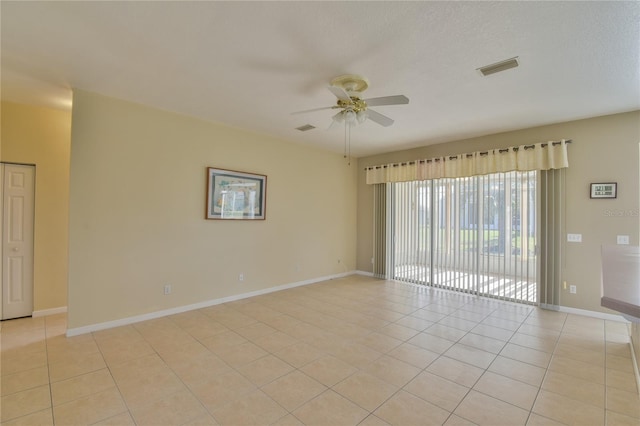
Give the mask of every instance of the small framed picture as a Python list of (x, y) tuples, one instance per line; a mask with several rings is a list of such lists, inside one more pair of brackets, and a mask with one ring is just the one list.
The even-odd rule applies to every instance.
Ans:
[(209, 167), (207, 171), (206, 219), (256, 220), (264, 220), (266, 216), (266, 176), (257, 174), (213, 168)]
[(613, 199), (617, 198), (617, 183), (591, 183), (590, 190), (590, 198), (595, 199)]

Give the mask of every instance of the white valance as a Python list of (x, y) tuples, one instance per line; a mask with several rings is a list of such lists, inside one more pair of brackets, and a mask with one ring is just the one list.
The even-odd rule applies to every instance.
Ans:
[(564, 139), (560, 141), (552, 141), (530, 145), (485, 151), (406, 162), (375, 166), (366, 168), (366, 184), (372, 184), (424, 180), (443, 178), (456, 178), (502, 172), (560, 169), (568, 167), (567, 146), (572, 141)]

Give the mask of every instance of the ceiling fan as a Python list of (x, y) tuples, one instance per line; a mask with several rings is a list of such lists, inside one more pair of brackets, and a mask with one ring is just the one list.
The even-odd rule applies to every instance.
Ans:
[(368, 107), (379, 106), (409, 104), (409, 99), (403, 95), (399, 95), (362, 99), (362, 94), (369, 86), (369, 82), (365, 77), (357, 75), (343, 75), (332, 79), (328, 88), (337, 98), (337, 104), (329, 107), (324, 107), (295, 112), (292, 114), (299, 114), (328, 109), (340, 109), (340, 111), (332, 117), (334, 122), (350, 124), (362, 123), (368, 119), (376, 123), (385, 127), (391, 126), (394, 122), (394, 120)]

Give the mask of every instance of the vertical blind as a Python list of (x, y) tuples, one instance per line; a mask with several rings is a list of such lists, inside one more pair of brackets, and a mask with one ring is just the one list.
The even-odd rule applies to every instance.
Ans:
[(536, 245), (535, 240), (537, 172), (501, 173), (463, 178), (391, 183), (392, 213), (388, 225), (393, 237), (387, 239), (387, 254), (392, 258), (387, 273), (394, 279), (520, 302), (537, 303)]
[(540, 201), (540, 208), (541, 212), (539, 245), (540, 249), (540, 258), (544, 260), (540, 264), (540, 306), (547, 309), (558, 310), (560, 302), (560, 291), (563, 275), (563, 250), (565, 226), (565, 201), (564, 190), (566, 182), (566, 169), (550, 170), (541, 172), (540, 190), (541, 194)]
[(387, 207), (387, 185), (383, 184), (378, 184), (373, 186), (374, 192), (374, 227), (373, 232), (374, 242), (373, 265), (373, 273), (375, 277), (382, 278), (389, 278), (386, 271), (387, 253), (386, 255), (387, 244), (386, 240), (387, 234), (387, 212), (391, 210)]
[(565, 170), (568, 166), (567, 146), (571, 140), (529, 145), (366, 168), (366, 182), (374, 186), (374, 274), (379, 277), (429, 285), (527, 303), (539, 303), (544, 308), (558, 307), (563, 265), (564, 195)]

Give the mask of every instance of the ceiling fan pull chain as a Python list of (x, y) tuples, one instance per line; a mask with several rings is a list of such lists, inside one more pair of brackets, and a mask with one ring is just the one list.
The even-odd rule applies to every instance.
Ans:
[(345, 127), (344, 134), (344, 157), (346, 160), (347, 156), (347, 128), (348, 124), (346, 120), (344, 123)]
[(348, 156), (348, 164), (350, 167), (351, 153), (350, 147), (351, 143), (351, 123), (346, 123), (346, 124), (348, 127), (348, 150), (347, 154)]

